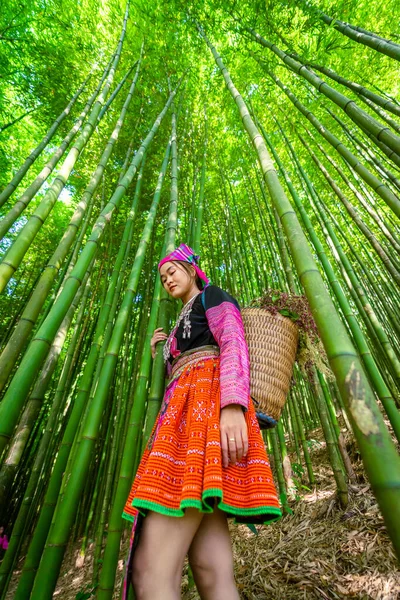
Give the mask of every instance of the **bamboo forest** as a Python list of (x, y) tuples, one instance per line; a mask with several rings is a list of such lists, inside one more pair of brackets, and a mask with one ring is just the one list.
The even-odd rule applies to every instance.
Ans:
[[(242, 599), (395, 599), (400, 597), (400, 34), (400, 3), (396, 0), (240, 0), (170, 0), (2, 0), (0, 17), (0, 525), (9, 542), (0, 553), (0, 600), (120, 599), (132, 525), (121, 514), (163, 399), (165, 380), (162, 343), (152, 359), (150, 341), (156, 327), (169, 333), (182, 306), (165, 291), (156, 265), (181, 242), (192, 246), (211, 281), (248, 307), (266, 293), (305, 296), (319, 337), (316, 360), (306, 373), (296, 361), (287, 400), (276, 426), (262, 431), (282, 511), (282, 518), (266, 526), (230, 523), (236, 586)], [(181, 588), (182, 599), (200, 599), (188, 561), (184, 564)]]

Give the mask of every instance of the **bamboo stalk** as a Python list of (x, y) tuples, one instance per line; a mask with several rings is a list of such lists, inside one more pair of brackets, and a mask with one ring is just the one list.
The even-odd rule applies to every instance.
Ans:
[[(36, 322), (53, 283), (73, 243), (89, 206), (100, 183), (111, 156), (133, 96), (139, 74), (141, 57), (137, 65), (137, 69), (119, 117), (111, 134), (97, 165), (65, 232), (56, 249), (42, 273), (39, 281), (27, 305), (9, 342), (0, 356), (0, 392), (2, 391), (21, 351), (26, 344), (29, 336)], [(86, 227), (84, 227), (78, 237), (78, 244), (76, 244), (69, 268), (71, 271), (80, 249), (80, 241), (85, 233)]]
[[(92, 75), (91, 72), (77, 91), (67, 106), (56, 119), (42, 140), (38, 145), (25, 160), (12, 179), (4, 188), (0, 195), (0, 206), (2, 206), (14, 192), (32, 165), (40, 155), (54, 135), (62, 122), (70, 113), (75, 103), (87, 85)], [(2, 236), (0, 232), (0, 239)]]
[(386, 203), (399, 218), (400, 216), (400, 201), (395, 194), (367, 169), (351, 151), (314, 116), (294, 95), (275, 75), (264, 67), (269, 75), (284, 92), (292, 102), (312, 124), (317, 130), (351, 166), (364, 180)]
[(11, 383), (0, 405), (0, 448), (2, 451), (7, 444), (20, 412), (36, 371), (42, 363), (47, 353), (50, 344), (61, 322), (81, 283), (84, 274), (109, 223), (114, 212), (124, 195), (136, 172), (146, 150), (153, 139), (167, 111), (176, 92), (175, 90), (170, 96), (165, 106), (156, 119), (151, 129), (135, 155), (124, 177), (121, 181), (107, 204), (98, 217), (84, 248), (61, 293), (54, 304), (46, 319), (36, 334), (24, 356), (18, 370)]
[[(132, 469), (134, 462), (132, 459), (136, 449), (136, 433), (132, 427), (127, 433), (124, 445), (124, 453), (122, 459), (115, 495), (109, 519), (109, 532), (104, 553), (103, 566), (100, 577), (98, 591), (98, 596), (99, 600), (104, 600), (107, 598), (112, 598), (112, 593), (114, 586), (115, 575), (119, 553), (120, 539), (122, 531), (122, 520), (121, 515), (124, 504), (129, 493), (131, 483)], [(134, 274), (137, 282), (140, 274), (141, 266), (139, 262), (141, 252), (144, 260), (144, 252), (140, 247), (146, 244), (151, 232), (154, 222), (156, 211), (160, 198), (163, 183), (165, 176), (170, 154), (171, 143), (169, 141), (165, 154), (153, 200), (152, 208), (150, 210), (148, 221), (146, 225), (147, 229), (143, 233), (142, 241), (137, 252), (137, 258), (134, 264), (135, 270)], [(136, 413), (135, 399), (133, 405)], [(132, 412), (130, 423), (132, 423)]]
[(98, 120), (99, 113), (108, 95), (120, 58), (125, 34), (129, 8), (129, 3), (125, 13), (122, 31), (112, 65), (105, 85), (94, 105), (80, 135), (69, 152), (52, 184), (28, 221), (20, 231), (16, 239), (9, 248), (0, 265), (0, 292), (3, 291), (8, 282), (22, 261), (32, 242), (48, 216), (63, 189), (70, 174), (80, 154), (87, 144), (93, 133)]
[[(305, 291), (332, 369), (335, 375), (350, 418), (367, 474), (381, 510), (391, 539), (397, 553), (400, 558), (400, 458), (384, 423), (375, 399), (356, 352), (339, 317), (336, 312), (311, 253), (303, 232), (295, 214), (281, 186), (265, 144), (252, 119), (245, 103), (233, 83), (229, 73), (214, 47), (197, 23), (198, 31), (206, 42), (224, 78), (226, 85), (238, 107), (244, 126), (257, 152), (264, 178), (282, 223), (299, 277)], [(396, 480), (398, 485), (392, 486)], [(332, 338), (332, 330), (335, 334)]]

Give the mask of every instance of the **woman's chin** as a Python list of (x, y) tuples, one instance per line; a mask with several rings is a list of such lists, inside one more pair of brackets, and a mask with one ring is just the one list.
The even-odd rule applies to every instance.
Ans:
[(178, 299), (180, 298), (182, 294), (178, 288), (176, 287), (169, 291), (169, 293), (173, 298)]

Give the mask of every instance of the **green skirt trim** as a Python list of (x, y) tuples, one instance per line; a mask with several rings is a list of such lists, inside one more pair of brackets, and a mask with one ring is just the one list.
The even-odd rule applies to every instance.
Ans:
[[(223, 495), (222, 490), (216, 488), (205, 490), (202, 495), (202, 500), (194, 499), (186, 499), (181, 502), (179, 509), (174, 509), (166, 507), (161, 504), (147, 500), (138, 498), (134, 498), (132, 505), (136, 509), (145, 517), (148, 509), (169, 516), (181, 517), (185, 514), (184, 509), (191, 507), (196, 508), (203, 513), (213, 513), (213, 507), (207, 500), (217, 498), (219, 501), (217, 507), (235, 518), (234, 523), (248, 523), (267, 524), (279, 520), (282, 516), (280, 508), (269, 506), (264, 506), (249, 508), (237, 508), (224, 503), (222, 500)], [(134, 517), (123, 512), (121, 516), (133, 522)], [(255, 517), (263, 515), (272, 515), (264, 521), (261, 521)]]

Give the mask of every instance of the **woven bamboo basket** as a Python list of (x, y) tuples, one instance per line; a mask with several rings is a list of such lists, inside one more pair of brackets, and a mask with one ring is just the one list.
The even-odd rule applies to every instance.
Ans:
[(241, 312), (249, 351), (250, 365), (250, 394), (256, 401), (256, 410), (278, 421), (283, 410), (290, 385), (299, 337), (298, 326), (288, 318), (279, 314), (273, 315), (261, 308), (243, 308)]

